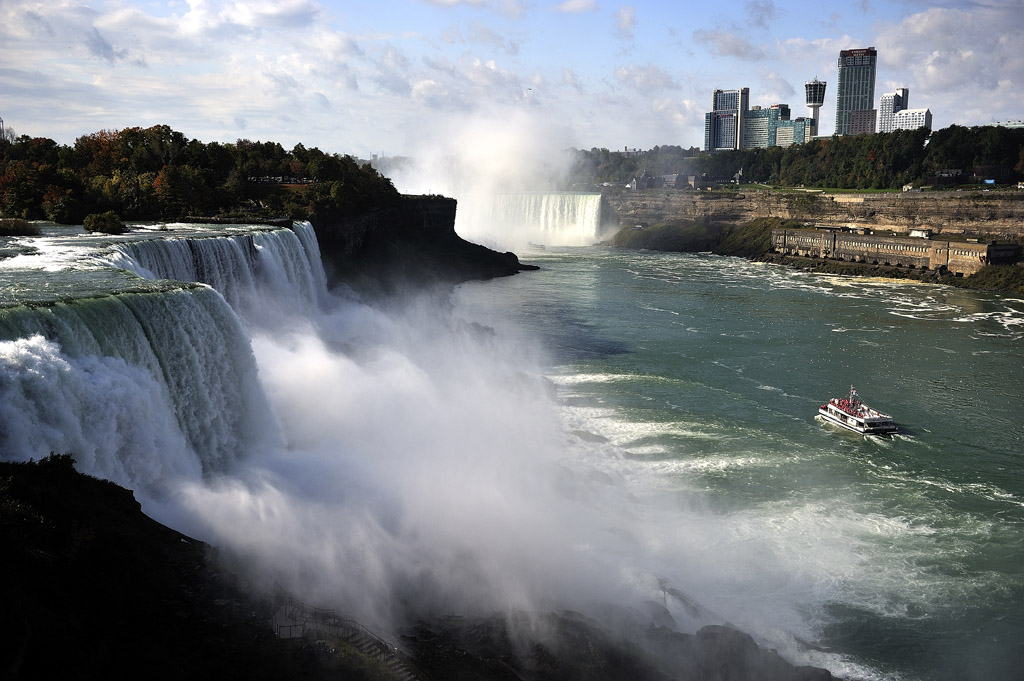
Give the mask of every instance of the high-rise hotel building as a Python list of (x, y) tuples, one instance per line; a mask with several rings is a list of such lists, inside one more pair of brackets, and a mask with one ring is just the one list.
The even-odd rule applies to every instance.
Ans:
[(875, 47), (841, 50), (838, 62), (836, 134), (842, 135), (868, 133), (873, 133), (875, 129), (876, 110), (873, 108), (877, 55)]
[(716, 89), (713, 94), (713, 102), (712, 111), (705, 114), (705, 151), (727, 150), (731, 149), (736, 150), (742, 147), (745, 117), (749, 107), (749, 88), (744, 87), (738, 90), (724, 90)]
[(906, 88), (899, 88), (891, 93), (885, 93), (880, 98), (878, 126), (878, 132), (883, 133), (891, 132), (896, 129), (895, 120), (895, 114), (908, 108), (909, 100), (909, 90)]

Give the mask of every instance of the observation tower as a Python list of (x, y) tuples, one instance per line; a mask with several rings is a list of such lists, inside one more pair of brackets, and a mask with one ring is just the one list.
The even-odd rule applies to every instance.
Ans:
[(812, 138), (818, 135), (819, 111), (824, 102), (826, 87), (826, 83), (815, 78), (814, 80), (805, 82), (806, 105), (810, 110), (810, 117), (814, 120), (807, 138), (808, 141)]

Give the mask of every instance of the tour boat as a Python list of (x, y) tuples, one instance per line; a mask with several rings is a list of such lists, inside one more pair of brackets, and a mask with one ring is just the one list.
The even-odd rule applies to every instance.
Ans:
[(889, 434), (897, 432), (897, 427), (890, 416), (869, 407), (862, 402), (855, 388), (851, 386), (849, 395), (845, 398), (831, 398), (828, 403), (821, 406), (818, 413), (822, 420), (862, 434)]

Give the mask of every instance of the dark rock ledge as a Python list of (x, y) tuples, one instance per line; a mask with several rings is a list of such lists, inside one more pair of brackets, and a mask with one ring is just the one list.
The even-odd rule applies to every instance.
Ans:
[(390, 293), (431, 284), (447, 284), (512, 275), (524, 270), (535, 270), (536, 266), (522, 264), (513, 252), (500, 253), (463, 239), (456, 234), (454, 227), (457, 205), (454, 199), (443, 197), (421, 197), (403, 196), (397, 203), (374, 208), (358, 217), (331, 223), (313, 222), (330, 284), (345, 282), (357, 288)]
[[(71, 456), (56, 456), (34, 463), (0, 462), (0, 544), (4, 552), (0, 567), (0, 679), (323, 679), (410, 679), (340, 640), (277, 639), (269, 626), (274, 602), (227, 569), (212, 548), (145, 517), (131, 492), (112, 483), (76, 473)], [(401, 640), (407, 670), (423, 681), (615, 681), (827, 681), (833, 677), (827, 670), (793, 666), (735, 629), (713, 626), (689, 636), (651, 623), (628, 639), (612, 634), (576, 612), (466, 618), (450, 616), (407, 628)]]

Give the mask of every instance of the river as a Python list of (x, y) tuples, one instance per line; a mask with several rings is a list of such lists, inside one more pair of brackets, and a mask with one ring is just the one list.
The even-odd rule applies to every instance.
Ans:
[[(565, 422), (585, 441), (605, 443), (606, 469), (643, 482), (644, 495), (670, 516), (657, 518), (664, 539), (643, 548), (672, 562), (681, 588), (724, 619), (784, 646), (788, 634), (822, 648), (803, 648), (796, 655), (852, 678), (951, 679), (1016, 679), (1024, 661), (1024, 339), (1024, 300), (904, 282), (830, 277), (711, 255), (550, 248), (520, 255), (543, 269), (506, 280), (463, 285), (458, 294), (462, 307), (508, 333), (541, 337)], [(853, 384), (868, 404), (893, 415), (901, 430), (894, 438), (865, 437), (827, 427), (814, 419), (820, 403), (845, 394)]]
[[(113, 239), (52, 228), (53, 234), (16, 243), (24, 253), (0, 265), (0, 455), (14, 461), (72, 452), (80, 470), (132, 488), (148, 514), (241, 560), (253, 578), (390, 633), (421, 616), (572, 609), (608, 623), (671, 623), (686, 633), (708, 623), (732, 623), (795, 663), (822, 666), (847, 679), (1019, 680), (1024, 646), (1024, 479), (1023, 470), (1024, 300), (920, 284), (825, 277), (731, 258), (554, 246), (520, 253), (542, 269), (380, 305), (344, 288), (327, 292), (311, 225), (299, 223), (293, 231), (168, 225)], [(895, 438), (860, 437), (816, 422), (818, 405), (852, 385), (871, 406), (893, 414), (901, 429)]]

